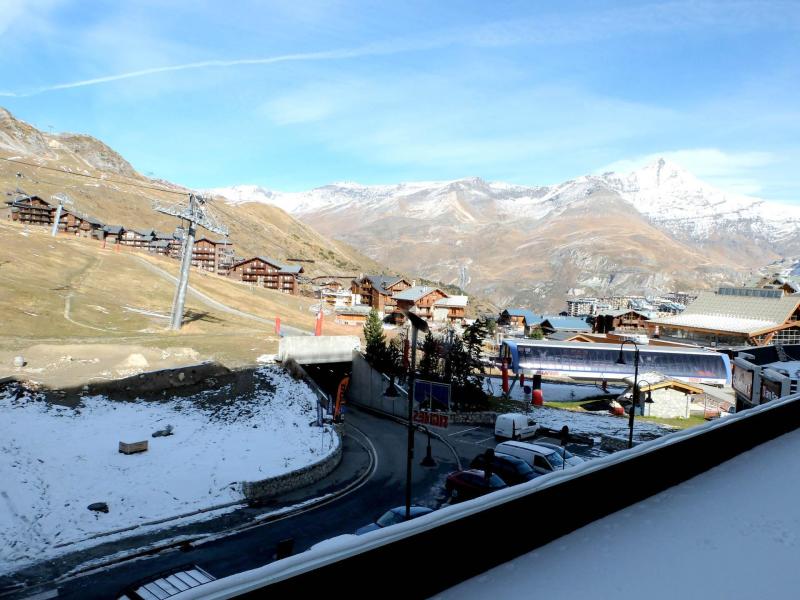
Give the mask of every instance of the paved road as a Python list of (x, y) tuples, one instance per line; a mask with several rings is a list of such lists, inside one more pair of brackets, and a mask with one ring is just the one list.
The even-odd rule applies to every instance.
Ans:
[[(190, 286), (187, 292), (208, 306), (235, 316), (256, 321), (273, 327), (275, 323), (274, 319), (265, 318), (233, 308), (218, 301)], [(161, 268), (154, 265), (140, 256), (133, 256), (139, 261), (150, 271), (174, 283), (177, 283), (177, 278)], [(282, 335), (296, 336), (307, 335), (311, 335), (311, 332), (290, 326), (281, 324), (281, 331)]]
[[(59, 588), (59, 598), (81, 599), (112, 598), (132, 582), (189, 563), (197, 564), (218, 577), (225, 576), (272, 562), (278, 541), (294, 537), (295, 552), (301, 552), (319, 541), (344, 533), (351, 533), (391, 507), (404, 503), (406, 429), (397, 423), (350, 408), (347, 414), (348, 423), (367, 433), (377, 452), (377, 466), (373, 475), (361, 488), (337, 500), (296, 516), (273, 522), (221, 539), (203, 544), (188, 551), (170, 550), (150, 558), (139, 559), (67, 582)], [(439, 441), (433, 441), (433, 455), (438, 464), (434, 469), (417, 466), (424, 455), (426, 437), (419, 433), (414, 440), (418, 448), (415, 459), (413, 503), (437, 507), (444, 501), (443, 483), (447, 473), (456, 469), (456, 462), (451, 450)]]

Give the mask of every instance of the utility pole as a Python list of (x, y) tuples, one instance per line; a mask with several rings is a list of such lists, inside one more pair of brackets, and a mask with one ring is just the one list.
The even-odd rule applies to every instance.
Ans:
[(172, 330), (180, 330), (182, 323), (194, 242), (196, 235), (196, 229), (199, 225), (210, 231), (224, 236), (228, 236), (228, 229), (221, 224), (216, 222), (207, 210), (208, 199), (198, 194), (190, 193), (188, 206), (166, 204), (155, 200), (152, 206), (156, 211), (178, 217), (188, 222), (186, 233), (182, 247), (181, 268), (173, 301), (170, 326)]

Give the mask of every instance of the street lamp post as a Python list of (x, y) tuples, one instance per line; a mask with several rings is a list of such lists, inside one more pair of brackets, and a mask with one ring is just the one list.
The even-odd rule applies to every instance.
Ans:
[(405, 519), (410, 521), (411, 515), (411, 499), (414, 444), (413, 410), (416, 361), (417, 337), (419, 331), (428, 332), (428, 326), (427, 322), (412, 312), (404, 310), (403, 314), (410, 322), (412, 327), (411, 338), (411, 360), (409, 380), (408, 409), (407, 467), (405, 509)]
[(623, 353), (623, 348), (626, 343), (634, 344), (634, 367), (633, 404), (630, 410), (629, 419), (629, 432), (628, 449), (632, 448), (633, 444), (633, 437), (635, 410), (638, 403), (639, 391), (638, 384), (639, 351), (638, 344), (632, 340), (624, 340), (620, 345), (619, 356), (616, 363), (622, 365), (626, 364)]

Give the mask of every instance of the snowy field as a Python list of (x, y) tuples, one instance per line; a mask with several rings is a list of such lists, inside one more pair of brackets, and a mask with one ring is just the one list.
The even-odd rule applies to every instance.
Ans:
[[(604, 412), (598, 414), (545, 407), (536, 407), (529, 412), (539, 426), (551, 429), (559, 430), (565, 425), (569, 427), (570, 432), (593, 437), (599, 442), (600, 435), (628, 438), (629, 432), (629, 425), (628, 416), (613, 416)], [(675, 431), (676, 429), (635, 418), (634, 427), (634, 441), (649, 440), (666, 435)]]
[(587, 600), (595, 598), (669, 600), (676, 598), (752, 599), (761, 598), (797, 599), (800, 588), (800, 571), (797, 567), (800, 534), (800, 462), (796, 458), (800, 451), (800, 431), (794, 431), (742, 454), (701, 475), (604, 518), (437, 595), (438, 599), (476, 600), (496, 596), (501, 589), (503, 597), (516, 598), (539, 597)]
[[(84, 397), (77, 410), (54, 405), (32, 396), (14, 397), (9, 391), (0, 393), (0, 574), (76, 547), (58, 548), (54, 546), (86, 540), (90, 536), (242, 500), (239, 483), (275, 476), (314, 463), (335, 449), (338, 439), (329, 431), (309, 425), (316, 417), (316, 395), (303, 383), (294, 380), (278, 367), (263, 367), (257, 371), (255, 392), (226, 403), (210, 403), (204, 394), (167, 401), (113, 402), (102, 396)], [(118, 452), (118, 442), (149, 441), (149, 451), (128, 456)], [(109, 513), (88, 511), (88, 504), (107, 502)], [(174, 435), (153, 438), (152, 433), (171, 424)]]

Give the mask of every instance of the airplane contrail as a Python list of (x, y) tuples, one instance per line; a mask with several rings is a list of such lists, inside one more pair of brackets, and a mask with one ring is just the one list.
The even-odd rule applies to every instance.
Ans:
[(415, 42), (380, 44), (371, 45), (355, 48), (313, 52), (288, 54), (261, 58), (222, 60), (211, 60), (149, 68), (94, 78), (44, 86), (25, 92), (0, 91), (1, 97), (28, 97), (48, 92), (96, 85), (168, 72), (212, 68), (222, 68), (249, 65), (265, 65), (296, 61), (316, 61), (337, 60), (387, 54), (392, 54), (444, 45), (443, 41), (437, 42)]

